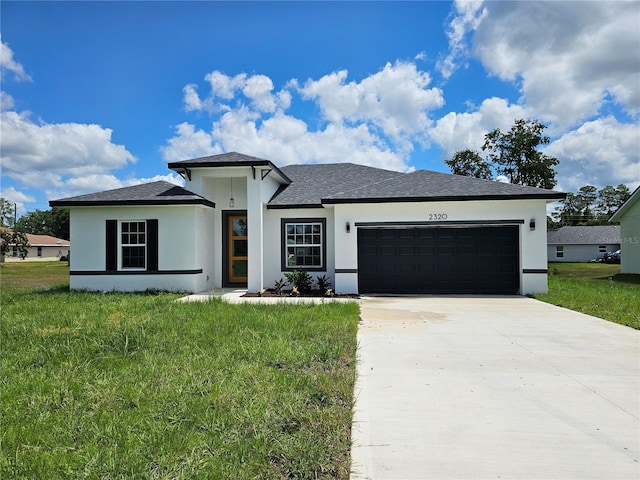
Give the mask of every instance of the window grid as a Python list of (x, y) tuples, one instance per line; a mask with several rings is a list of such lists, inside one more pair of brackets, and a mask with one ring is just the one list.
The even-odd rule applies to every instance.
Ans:
[(311, 268), (321, 268), (323, 260), (322, 255), (322, 223), (289, 223), (285, 224), (287, 251), (286, 267), (290, 268), (300, 267)]
[(121, 229), (122, 264), (122, 268), (139, 268), (144, 269), (146, 262), (146, 221), (133, 221), (131, 222), (121, 222)]
[(564, 247), (562, 246), (557, 246), (556, 249), (556, 257), (559, 258), (563, 258), (564, 254)]
[(599, 252), (602, 253), (606, 253), (607, 251), (606, 245), (600, 245), (599, 248)]

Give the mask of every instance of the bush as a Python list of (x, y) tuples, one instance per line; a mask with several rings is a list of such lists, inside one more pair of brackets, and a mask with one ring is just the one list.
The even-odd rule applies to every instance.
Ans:
[(288, 283), (297, 289), (301, 294), (305, 294), (310, 292), (313, 284), (313, 280), (310, 274), (306, 271), (302, 271), (294, 270), (294, 271), (285, 273)]

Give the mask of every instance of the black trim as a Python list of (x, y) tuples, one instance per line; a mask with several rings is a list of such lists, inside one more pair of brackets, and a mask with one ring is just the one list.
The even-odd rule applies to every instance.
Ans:
[[(326, 240), (327, 236), (326, 227), (326, 217), (307, 217), (303, 218), (281, 218), (281, 271), (291, 271), (298, 270), (318, 272), (326, 271), (327, 257), (326, 250), (327, 252)], [(286, 262), (287, 256), (286, 229), (286, 224), (302, 224), (304, 223), (321, 223), (322, 227), (321, 235), (322, 264), (318, 267), (308, 267), (302, 266), (288, 267)]]
[(148, 206), (171, 205), (177, 206), (180, 205), (202, 205), (215, 208), (215, 203), (205, 199), (192, 199), (190, 200), (179, 200), (174, 201), (168, 200), (122, 200), (70, 201), (61, 200), (49, 202), (51, 207), (71, 207), (94, 206)]
[(106, 220), (106, 241), (105, 264), (105, 270), (108, 272), (115, 272), (118, 268), (118, 243), (117, 239), (118, 233), (118, 220)]
[(147, 219), (146, 224), (147, 235), (146, 242), (146, 251), (147, 255), (146, 262), (146, 269), (149, 271), (158, 271), (158, 219)]
[(498, 195), (481, 195), (459, 196), (412, 197), (396, 197), (374, 198), (344, 198), (339, 199), (325, 198), (321, 199), (322, 204), (351, 204), (374, 203), (404, 203), (427, 202), (467, 201), (486, 200), (526, 200), (530, 199), (545, 200), (560, 200), (565, 198), (567, 194), (561, 193), (553, 194), (520, 194)]
[(142, 270), (137, 271), (135, 270), (111, 271), (70, 271), (70, 275), (85, 276), (110, 275), (180, 275), (199, 274), (203, 273), (203, 269), (193, 269), (191, 270), (154, 270), (156, 271)]
[(232, 167), (251, 167), (253, 168), (263, 166), (267, 166), (278, 173), (285, 181), (285, 182), (292, 183), (291, 179), (287, 176), (274, 164), (268, 160), (249, 160), (245, 161), (211, 161), (207, 162), (183, 161), (168, 163), (168, 168), (174, 170), (188, 168), (199, 168)]
[(525, 274), (548, 274), (548, 269), (522, 269), (522, 273)]
[(336, 274), (341, 273), (358, 273), (358, 269), (335, 269), (335, 272)]
[(516, 225), (525, 223), (524, 219), (514, 219), (512, 220), (477, 220), (457, 221), (453, 220), (449, 221), (420, 221), (378, 222), (355, 222), (354, 225), (361, 228), (392, 228), (405, 227), (409, 228), (420, 227), (436, 227), (440, 226), (445, 227), (449, 227), (462, 226), (495, 225), (499, 226), (504, 225)]
[[(273, 205), (267, 204), (267, 209), (300, 209), (304, 208), (305, 209), (316, 208), (320, 209), (325, 208), (322, 204), (295, 204), (277, 205)], [(274, 193), (274, 197), (276, 196)]]

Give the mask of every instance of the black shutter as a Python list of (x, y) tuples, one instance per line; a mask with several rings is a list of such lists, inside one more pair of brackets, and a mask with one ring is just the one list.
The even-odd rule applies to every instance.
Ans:
[(147, 235), (147, 271), (158, 271), (158, 219), (151, 219), (146, 221)]
[(117, 271), (117, 220), (106, 220), (106, 272), (112, 272)]

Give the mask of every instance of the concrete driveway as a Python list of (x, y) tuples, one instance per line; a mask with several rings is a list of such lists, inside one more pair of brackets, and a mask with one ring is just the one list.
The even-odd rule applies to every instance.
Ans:
[(352, 451), (352, 479), (640, 479), (640, 331), (522, 297), (482, 297), (371, 297), (361, 300), (362, 319), (358, 335), (359, 355)]

